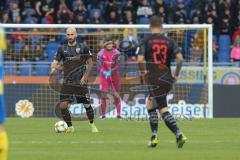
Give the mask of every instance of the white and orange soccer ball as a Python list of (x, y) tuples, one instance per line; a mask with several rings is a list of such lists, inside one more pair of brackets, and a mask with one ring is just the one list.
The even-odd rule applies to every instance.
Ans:
[(68, 128), (68, 126), (66, 122), (62, 121), (59, 121), (55, 123), (55, 132), (60, 133), (66, 133)]

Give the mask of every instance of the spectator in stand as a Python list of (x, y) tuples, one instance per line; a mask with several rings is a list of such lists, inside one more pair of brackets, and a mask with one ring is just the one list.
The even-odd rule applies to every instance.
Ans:
[(136, 12), (136, 8), (134, 7), (133, 0), (127, 0), (126, 5), (125, 3), (122, 9), (123, 13), (127, 12), (125, 11), (130, 11), (134, 14)]
[(93, 16), (90, 20), (90, 23), (93, 24), (103, 24), (104, 22), (100, 15), (100, 12), (97, 10), (95, 10), (93, 14)]
[(177, 11), (179, 11), (181, 16), (180, 17), (184, 19), (184, 22), (186, 22), (187, 17), (187, 13), (184, 2), (183, 0), (178, 0), (177, 7)]
[(78, 3), (76, 9), (74, 11), (74, 15), (75, 17), (79, 15), (86, 15), (87, 9), (85, 7), (84, 3), (80, 2), (82, 3)]
[(149, 23), (149, 19), (153, 14), (152, 8), (149, 1), (147, 0), (142, 0), (141, 5), (138, 6), (137, 13), (139, 23), (143, 24), (147, 24)]
[(11, 23), (13, 22), (9, 19), (9, 15), (7, 11), (4, 11), (1, 17), (1, 23)]
[(118, 13), (114, 10), (112, 10), (109, 14), (109, 15), (105, 17), (105, 20), (107, 24), (119, 24), (120, 22), (118, 15)]
[(231, 33), (231, 26), (229, 21), (229, 17), (228, 16), (224, 16), (220, 26), (220, 34), (230, 35)]
[(199, 22), (202, 23), (204, 22), (204, 19), (203, 14), (201, 8), (202, 7), (197, 7), (196, 9), (191, 11), (190, 15), (190, 19), (192, 19), (194, 17), (199, 17)]
[(22, 0), (19, 2), (19, 6), (21, 10), (21, 13), (22, 17), (20, 18), (24, 19), (27, 17), (25, 17), (27, 13), (27, 12), (31, 12), (33, 16), (34, 15), (35, 17), (36, 12), (34, 8), (34, 3), (35, 5), (34, 1), (30, 0)]
[(34, 12), (26, 12), (25, 15), (25, 19), (24, 17), (23, 23), (28, 24), (33, 24), (38, 23), (38, 19), (34, 16), (33, 17)]
[(218, 54), (218, 46), (216, 41), (214, 39), (213, 41), (213, 45), (212, 43), (213, 47), (213, 61), (216, 62), (219, 60), (217, 59), (218, 57), (217, 52)]
[(74, 22), (73, 20), (74, 24), (87, 24), (88, 22), (85, 16), (85, 14), (76, 14), (78, 15), (74, 15)]
[(130, 10), (126, 10), (124, 15), (123, 18), (123, 24), (136, 24), (136, 20), (133, 14)]
[(164, 1), (165, 0), (155, 0), (155, 2), (152, 7), (153, 11), (153, 12), (156, 16), (159, 12), (159, 10), (162, 6), (165, 11), (166, 9), (166, 5)]
[(109, 0), (109, 1), (106, 6), (105, 9), (104, 17), (105, 15), (105, 17), (109, 17), (109, 13), (110, 13), (110, 15), (113, 10), (116, 14), (117, 17), (120, 11), (120, 7), (117, 3), (116, 0)]
[(14, 2), (10, 3), (10, 5), (9, 16), (13, 23), (15, 23), (16, 19), (16, 18), (20, 16), (20, 9), (17, 2)]
[(60, 24), (67, 24), (72, 23), (73, 19), (73, 14), (70, 10), (70, 8), (69, 10), (65, 4), (61, 4), (59, 7), (59, 10), (57, 12), (57, 22)]
[(164, 23), (167, 23), (167, 15), (165, 11), (164, 7), (159, 7), (159, 10), (156, 15), (160, 17), (162, 17)]
[(167, 17), (167, 23), (170, 24), (174, 24), (175, 10), (175, 9), (174, 5), (172, 1), (170, 1), (167, 6), (167, 11), (166, 9)]
[(53, 0), (38, 0), (36, 3), (35, 9), (40, 19), (40, 23), (41, 22), (43, 18), (48, 16), (51, 15), (51, 16), (53, 15), (55, 10), (54, 11), (55, 4)]
[(233, 47), (231, 51), (230, 58), (231, 58), (231, 62), (238, 62), (240, 65), (240, 35), (237, 35), (235, 40), (234, 43)]

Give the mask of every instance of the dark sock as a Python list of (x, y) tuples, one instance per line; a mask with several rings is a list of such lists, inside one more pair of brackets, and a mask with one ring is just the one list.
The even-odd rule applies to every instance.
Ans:
[(88, 105), (90, 106), (84, 109), (86, 109), (86, 113), (90, 123), (93, 123), (94, 117), (94, 113), (93, 109), (91, 105)]
[(68, 108), (64, 108), (66, 109), (61, 109), (61, 112), (63, 120), (67, 123), (68, 127), (71, 127), (72, 125), (70, 112), (69, 112)]
[(173, 132), (171, 133), (174, 133), (177, 137), (180, 136), (181, 132), (180, 132), (175, 119), (174, 118), (169, 112), (164, 112), (166, 113), (163, 113), (162, 117), (165, 122), (166, 126)]
[(151, 109), (153, 110), (148, 110), (149, 118), (150, 125), (152, 133), (152, 134), (156, 136), (158, 131), (158, 115), (156, 111), (156, 109)]

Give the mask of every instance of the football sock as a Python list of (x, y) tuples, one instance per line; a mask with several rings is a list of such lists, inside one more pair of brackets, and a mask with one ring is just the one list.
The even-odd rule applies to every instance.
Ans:
[(117, 116), (120, 116), (121, 114), (121, 105), (120, 98), (115, 98), (115, 102), (117, 111)]
[(148, 110), (149, 118), (150, 125), (152, 133), (152, 135), (155, 135), (156, 137), (158, 130), (158, 115), (156, 109), (151, 109), (153, 110)]
[(105, 116), (106, 112), (106, 98), (101, 98), (101, 112), (102, 116)]
[(71, 127), (72, 125), (70, 112), (69, 112), (68, 108), (64, 108), (66, 109), (61, 109), (61, 112), (63, 120), (67, 123), (68, 127)]
[(85, 107), (87, 116), (89, 120), (90, 123), (93, 123), (94, 117), (94, 113), (93, 109), (91, 105), (87, 106), (89, 107)]
[(173, 133), (174, 133), (177, 137), (181, 135), (181, 132), (180, 132), (175, 119), (174, 118), (169, 112), (164, 112), (166, 113), (163, 113), (162, 117), (166, 125), (172, 132)]

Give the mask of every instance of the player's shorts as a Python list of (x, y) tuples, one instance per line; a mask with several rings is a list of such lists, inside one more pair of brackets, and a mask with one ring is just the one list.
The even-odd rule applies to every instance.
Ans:
[(72, 95), (61, 94), (60, 97), (60, 102), (69, 101), (67, 102), (73, 103), (73, 102), (85, 104), (90, 104), (90, 98), (87, 97), (87, 94), (86, 96)]
[(5, 120), (5, 112), (4, 105), (5, 107), (4, 100), (3, 96), (0, 96), (0, 124), (3, 124)]
[(149, 98), (151, 98), (153, 100), (154, 106), (155, 107), (159, 109), (161, 109), (165, 107), (167, 107), (167, 96), (170, 91), (172, 88), (174, 81), (172, 75), (169, 73), (164, 76), (159, 78), (160, 77), (155, 77), (155, 75), (149, 75), (149, 84), (153, 85), (158, 86), (157, 89), (151, 90), (149, 92)]
[(109, 90), (116, 91), (114, 92), (119, 92), (121, 87), (120, 80), (120, 76), (112, 76), (107, 79), (107, 80), (104, 78), (105, 77), (101, 75), (100, 78), (100, 90), (104, 92), (107, 92)]

